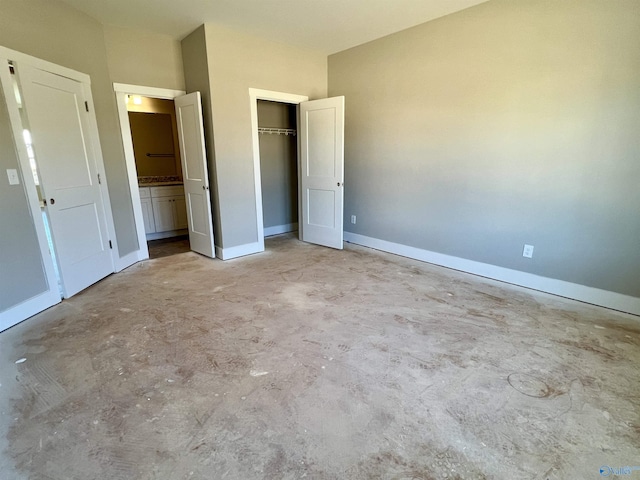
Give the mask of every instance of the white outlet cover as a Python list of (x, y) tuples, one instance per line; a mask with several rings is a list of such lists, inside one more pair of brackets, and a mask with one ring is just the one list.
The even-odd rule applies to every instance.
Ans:
[(16, 169), (7, 169), (7, 175), (9, 182), (10, 185), (19, 185), (20, 183), (18, 173)]
[(525, 244), (523, 250), (523, 257), (530, 258), (532, 258), (534, 249), (534, 246)]

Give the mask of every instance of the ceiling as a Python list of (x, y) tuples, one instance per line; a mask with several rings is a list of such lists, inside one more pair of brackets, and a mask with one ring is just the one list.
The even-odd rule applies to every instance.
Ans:
[(183, 38), (203, 23), (209, 22), (250, 33), (270, 40), (299, 46), (331, 54), (478, 4), (488, 0), (132, 0), (62, 0), (66, 3), (105, 24), (136, 28), (169, 35), (177, 39)]

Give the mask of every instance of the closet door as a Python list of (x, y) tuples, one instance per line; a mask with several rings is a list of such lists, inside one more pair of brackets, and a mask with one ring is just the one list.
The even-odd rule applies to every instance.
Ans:
[(300, 118), (299, 122), (301, 181), (301, 200), (302, 210), (300, 215), (302, 222), (301, 237), (303, 241), (339, 249), (343, 249), (344, 159), (344, 96), (300, 103)]
[(45, 208), (49, 219), (55, 253), (58, 261), (64, 297), (68, 298), (108, 275), (114, 271), (107, 230), (106, 215), (101, 194), (95, 154), (91, 140), (90, 117), (85, 91), (89, 86), (77, 81), (23, 64), (17, 64), (17, 71), (22, 89), (28, 124), (31, 133), (41, 186), (46, 204)]

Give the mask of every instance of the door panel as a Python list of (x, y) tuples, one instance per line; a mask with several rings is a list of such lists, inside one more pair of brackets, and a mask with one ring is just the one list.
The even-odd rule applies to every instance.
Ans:
[(308, 216), (308, 221), (309, 225), (332, 228), (334, 228), (336, 223), (334, 207), (335, 203), (335, 192), (330, 190), (309, 189), (309, 198), (308, 205), (309, 209)]
[(307, 163), (308, 173), (310, 177), (327, 177), (334, 178), (336, 175), (336, 164), (334, 155), (336, 150), (336, 137), (335, 133), (336, 121), (335, 117), (336, 113), (334, 108), (328, 109), (312, 110), (307, 113), (308, 129), (308, 154)]
[(185, 194), (188, 208), (186, 208), (191, 250), (210, 257), (215, 257), (215, 251), (208, 174), (200, 92), (196, 92), (175, 98), (176, 117), (178, 130)]
[(58, 261), (64, 297), (69, 297), (101, 279), (114, 271), (106, 225), (106, 217), (98, 180), (96, 160), (90, 139), (89, 113), (85, 107), (85, 84), (25, 65), (18, 65), (17, 71), (23, 91), (27, 119), (32, 138), (43, 194), (46, 199), (46, 210), (51, 228), (54, 247)]
[(344, 165), (344, 96), (300, 103), (300, 124), (301, 204), (302, 240), (308, 242), (339, 249), (343, 249), (343, 212), (344, 194), (343, 187)]

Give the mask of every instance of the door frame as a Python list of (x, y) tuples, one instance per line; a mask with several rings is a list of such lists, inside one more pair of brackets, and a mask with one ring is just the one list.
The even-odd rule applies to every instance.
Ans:
[(125, 160), (136, 229), (139, 249), (119, 259), (116, 271), (120, 271), (135, 263), (149, 258), (148, 248), (145, 231), (137, 177), (137, 171), (130, 125), (126, 103), (127, 95), (137, 95), (152, 98), (173, 100), (177, 97), (185, 95), (186, 91), (128, 84), (114, 83), (113, 88), (115, 93), (120, 127), (124, 150)]
[[(252, 146), (253, 152), (254, 174), (256, 209), (256, 222), (258, 242), (259, 248), (256, 253), (264, 251), (264, 224), (262, 198), (261, 177), (261, 169), (258, 126), (258, 100), (264, 100), (297, 105), (301, 103), (310, 100), (308, 96), (253, 88), (249, 88), (251, 116)], [(299, 215), (300, 217), (300, 178), (298, 178), (298, 193)], [(298, 165), (298, 177), (300, 176), (300, 171), (299, 164), (300, 160), (299, 149), (299, 139), (298, 142), (298, 153), (297, 157)], [(299, 228), (301, 228), (302, 222), (298, 221)], [(299, 128), (299, 123), (297, 118), (297, 128)]]

